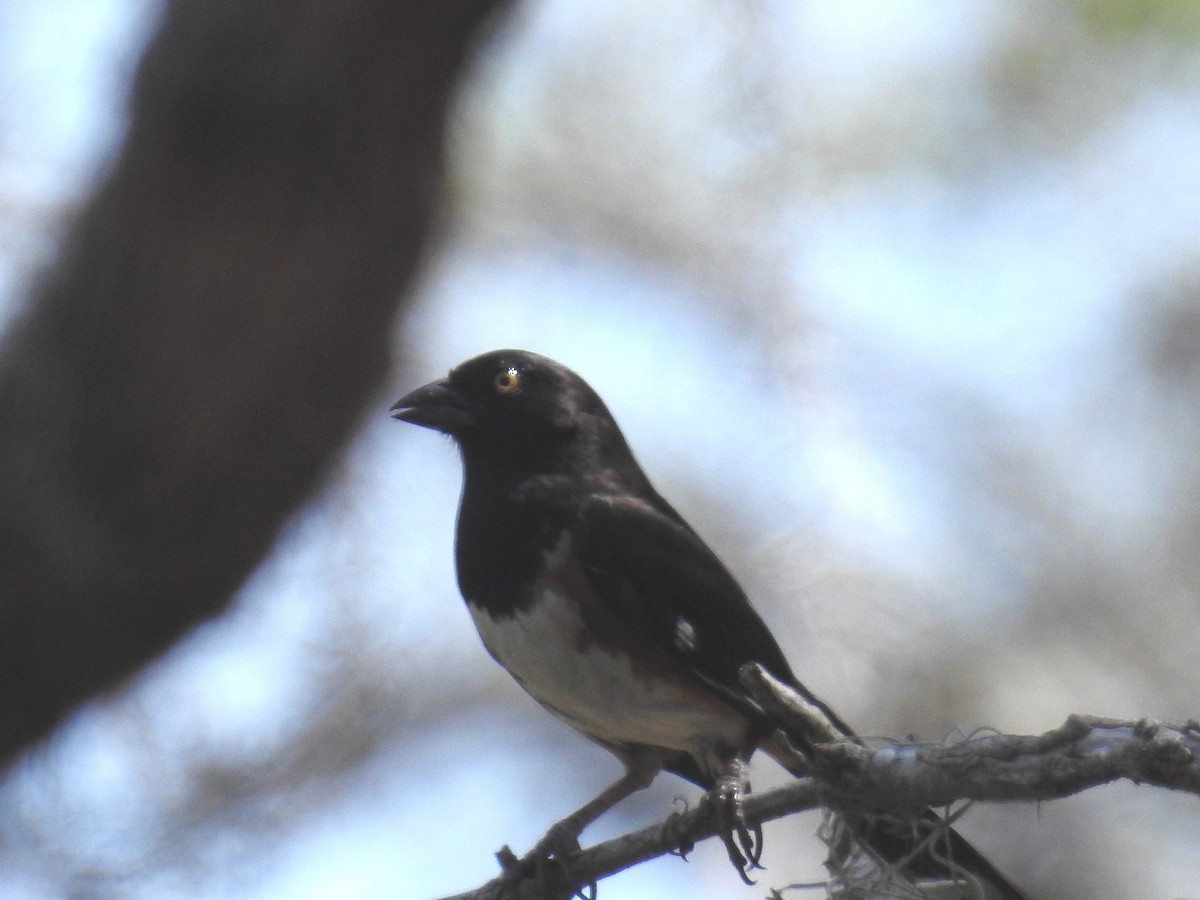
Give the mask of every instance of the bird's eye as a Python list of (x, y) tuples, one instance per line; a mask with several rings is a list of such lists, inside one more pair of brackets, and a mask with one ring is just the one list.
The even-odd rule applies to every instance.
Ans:
[(494, 381), (495, 389), (498, 394), (505, 395), (511, 394), (517, 391), (521, 384), (521, 376), (516, 367), (510, 367), (497, 374)]

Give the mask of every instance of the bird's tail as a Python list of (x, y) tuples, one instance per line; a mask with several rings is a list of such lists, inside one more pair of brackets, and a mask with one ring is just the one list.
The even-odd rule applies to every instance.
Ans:
[[(931, 808), (910, 817), (854, 814), (832, 814), (823, 834), (830, 848), (829, 869), (847, 886), (887, 885), (883, 890), (848, 892), (846, 896), (892, 896), (946, 900), (1030, 900)], [(739, 672), (743, 683), (763, 706), (763, 712), (776, 728), (759, 746), (796, 777), (811, 776), (810, 758), (815, 744), (847, 740), (863, 743), (833, 710), (799, 683), (783, 683), (757, 664), (748, 664)]]
[[(913, 817), (829, 813), (822, 835), (830, 849), (828, 865), (835, 881), (846, 890), (846, 896), (883, 896), (933, 900), (1029, 900), (993, 864), (934, 811), (929, 809)], [(796, 777), (810, 777), (811, 771), (806, 761), (778, 733), (762, 743), (760, 748)]]

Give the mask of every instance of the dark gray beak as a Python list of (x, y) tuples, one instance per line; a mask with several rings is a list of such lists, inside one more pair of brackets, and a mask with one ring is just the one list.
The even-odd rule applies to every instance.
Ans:
[(430, 383), (407, 394), (394, 404), (390, 411), (393, 418), (456, 436), (471, 429), (475, 423), (472, 404), (448, 384), (444, 378)]

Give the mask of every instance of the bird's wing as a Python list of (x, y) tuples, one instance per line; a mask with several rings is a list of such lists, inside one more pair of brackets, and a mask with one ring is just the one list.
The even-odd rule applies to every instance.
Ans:
[[(731, 574), (683, 520), (637, 497), (598, 495), (584, 502), (574, 545), (580, 561), (602, 600), (617, 606), (621, 618), (638, 628), (665, 654), (753, 718), (764, 717), (737, 677), (743, 663), (758, 662), (817, 706), (844, 736), (853, 736), (852, 730), (796, 680), (775, 640)], [(961, 890), (964, 876), (980, 893), (968, 895), (1007, 900), (1024, 900), (1024, 895), (953, 829), (948, 829), (931, 810), (913, 821), (899, 822), (884, 818), (862, 817), (855, 827), (858, 839), (882, 859), (899, 866), (907, 878), (949, 880), (949, 888)]]
[(682, 520), (639, 498), (626, 495), (594, 495), (583, 504), (573, 544), (583, 567), (600, 595), (668, 657), (756, 719), (763, 715), (739, 680), (740, 667), (755, 661), (826, 710), (835, 723), (849, 732), (828, 708), (799, 684), (777, 642), (732, 575), (706, 545)]

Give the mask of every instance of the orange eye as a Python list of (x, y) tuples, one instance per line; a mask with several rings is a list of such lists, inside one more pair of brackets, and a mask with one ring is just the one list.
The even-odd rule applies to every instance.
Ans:
[(503, 395), (511, 394), (517, 391), (521, 384), (521, 377), (519, 371), (514, 367), (510, 367), (496, 374), (494, 382), (495, 388), (497, 393)]

